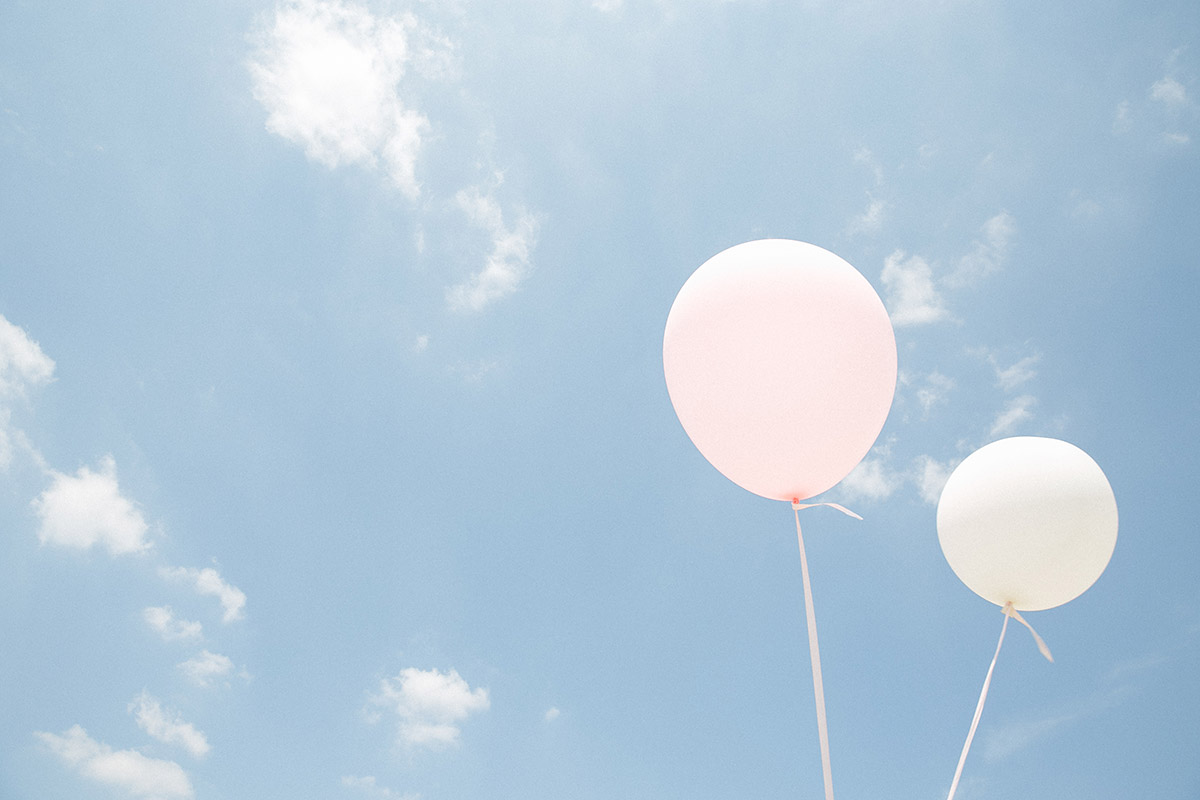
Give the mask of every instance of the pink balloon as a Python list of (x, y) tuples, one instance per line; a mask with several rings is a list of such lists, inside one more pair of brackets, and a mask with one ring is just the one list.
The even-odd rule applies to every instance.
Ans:
[(726, 477), (758, 496), (789, 501), (812, 497), (834, 486), (861, 461), (875, 441), (888, 415), (896, 385), (897, 355), (893, 331), (886, 310), (869, 282), (845, 260), (815, 245), (781, 238), (739, 244), (707, 260), (683, 285), (671, 309), (664, 334), (663, 359), (668, 392), (682, 426), (701, 453)]

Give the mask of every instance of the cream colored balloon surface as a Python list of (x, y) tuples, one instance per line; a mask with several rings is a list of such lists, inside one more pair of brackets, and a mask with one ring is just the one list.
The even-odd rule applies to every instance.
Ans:
[(1098, 579), (1112, 557), (1117, 537), (1117, 507), (1113, 492), (1102, 470), (1088, 454), (1070, 443), (1045, 437), (1015, 437), (996, 441), (974, 452), (954, 470), (943, 490), (937, 509), (937, 531), (942, 550), (953, 571), (971, 590), (999, 606), (1011, 601), (1017, 610), (1042, 610), (1063, 604), (1082, 594)]

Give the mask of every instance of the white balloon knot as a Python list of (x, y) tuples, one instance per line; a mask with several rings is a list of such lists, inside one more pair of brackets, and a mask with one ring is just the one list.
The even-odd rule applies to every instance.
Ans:
[(791, 505), (794, 510), (800, 510), (801, 506), (797, 498), (793, 498)]

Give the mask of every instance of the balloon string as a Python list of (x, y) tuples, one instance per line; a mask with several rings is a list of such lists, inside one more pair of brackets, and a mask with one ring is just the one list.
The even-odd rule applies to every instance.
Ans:
[(1041, 654), (1052, 664), (1054, 660), (1048, 647), (1042, 638), (1026, 620), (1016, 611), (1011, 602), (1007, 602), (1004, 608), (1004, 613), (1009, 616), (1015, 619), (1023, 625), (1029, 630), (1033, 637)]
[(1010, 603), (1005, 606), (1005, 617), (996, 650), (988, 670), (969, 731), (968, 735), (961, 753), (949, 792), (947, 800), (953, 800), (958, 786), (963, 768), (982, 713), (996, 663), (1004, 638), (1009, 618)]
[[(806, 508), (794, 500), (792, 504), (795, 517), (800, 554), (810, 654), (812, 668), (817, 717), (826, 800), (834, 800), (825, 705), (815, 615), (806, 556), (798, 512), (802, 508)], [(830, 505), (853, 516), (858, 516), (834, 504), (810, 504), (814, 505)]]

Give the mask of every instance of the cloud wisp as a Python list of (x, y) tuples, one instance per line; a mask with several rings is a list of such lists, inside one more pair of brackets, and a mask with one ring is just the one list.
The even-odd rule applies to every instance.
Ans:
[(361, 791), (369, 798), (377, 798), (381, 800), (416, 800), (420, 795), (413, 793), (400, 793), (379, 784), (375, 776), (343, 776), (341, 782), (343, 786)]
[(244, 609), (247, 599), (245, 593), (225, 581), (214, 568), (159, 567), (159, 575), (165, 579), (184, 583), (192, 586), (198, 594), (217, 598), (223, 609), (223, 622), (227, 624), (244, 617)]
[(202, 637), (203, 626), (200, 622), (181, 619), (176, 617), (170, 605), (159, 607), (148, 607), (143, 610), (143, 620), (167, 642), (195, 640)]
[(489, 251), (482, 269), (475, 273), (466, 281), (450, 288), (447, 292), (447, 299), (451, 307), (456, 310), (479, 311), (493, 302), (514, 292), (530, 270), (531, 253), (537, 239), (538, 223), (536, 217), (525, 211), (519, 211), (516, 223), (510, 228), (506, 223), (500, 205), (492, 193), (486, 193), (476, 186), (457, 192), (457, 205), (472, 225), (486, 234), (489, 242)]
[(955, 270), (947, 279), (948, 285), (956, 288), (973, 286), (986, 277), (1002, 269), (1006, 261), (1011, 244), (1016, 232), (1016, 222), (1013, 216), (1004, 210), (985, 221), (982, 227), (981, 234), (975, 241), (970, 252), (959, 260)]
[(226, 678), (233, 673), (234, 665), (231, 659), (224, 655), (211, 652), (205, 649), (198, 655), (177, 665), (179, 669), (188, 681), (201, 688), (210, 688), (220, 679)]
[(164, 708), (156, 698), (143, 691), (129, 706), (129, 712), (133, 715), (138, 726), (150, 736), (160, 742), (181, 747), (195, 758), (202, 758), (209, 752), (210, 746), (204, 733), (198, 730), (191, 724), (182, 720), (178, 713)]
[(308, 157), (332, 169), (347, 163), (382, 169), (396, 187), (413, 200), (421, 193), (415, 169), (423, 141), (430, 128), (428, 119), (401, 96), (400, 86), (409, 68), (438, 61), (429, 52), (431, 46), (449, 48), (449, 42), (426, 33), (412, 13), (393, 17), (376, 16), (363, 6), (337, 0), (299, 0), (279, 3), (269, 24), (254, 37), (257, 47), (249, 63), (255, 97), (268, 113), (267, 129), (304, 148)]
[(885, 261), (881, 277), (884, 286), (887, 305), (893, 326), (898, 327), (928, 324), (948, 319), (950, 315), (945, 306), (940, 292), (934, 283), (932, 268), (924, 259), (916, 255), (909, 257), (901, 250), (895, 250)]
[(46, 384), (52, 380), (55, 367), (55, 362), (44, 354), (37, 342), (33, 341), (24, 330), (0, 315), (0, 398), (23, 394), (28, 388)]
[(53, 471), (52, 485), (31, 503), (40, 521), (38, 536), (40, 543), (84, 550), (98, 544), (104, 546), (113, 556), (147, 551), (152, 545), (146, 538), (148, 527), (140, 511), (135, 504), (121, 495), (117, 479), (115, 462), (110, 455), (101, 460), (98, 472), (83, 466), (74, 476)]
[(888, 468), (886, 458), (882, 456), (867, 456), (839, 483), (839, 488), (847, 499), (878, 502), (891, 497), (903, 484), (903, 476)]
[(393, 678), (385, 678), (381, 681), (378, 693), (370, 697), (371, 704), (394, 713), (398, 721), (398, 742), (407, 747), (443, 747), (457, 744), (461, 733), (460, 723), (474, 713), (485, 711), (491, 706), (488, 691), (485, 687), (472, 689), (456, 670), (443, 673), (437, 669), (425, 670), (406, 668)]
[(75, 725), (61, 735), (35, 731), (34, 736), (64, 763), (85, 778), (114, 789), (129, 797), (151, 800), (188, 800), (194, 796), (194, 790), (186, 773), (176, 762), (151, 758), (135, 750), (116, 750), (91, 738), (81, 726)]

